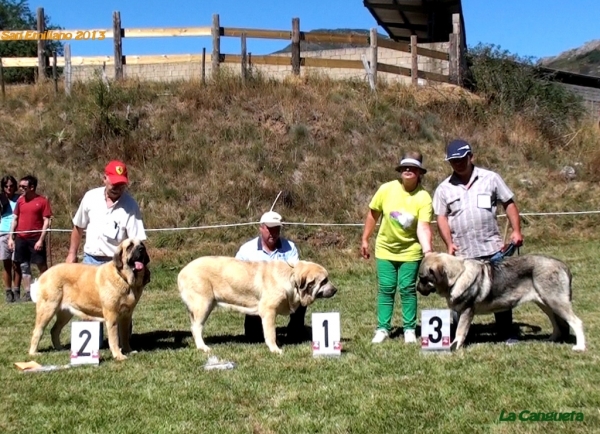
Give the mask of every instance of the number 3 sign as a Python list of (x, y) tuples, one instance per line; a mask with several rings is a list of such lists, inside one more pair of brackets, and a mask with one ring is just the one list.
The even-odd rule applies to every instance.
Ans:
[(90, 364), (99, 364), (100, 329), (101, 323), (97, 321), (80, 321), (78, 322), (73, 322), (71, 328), (71, 352), (70, 361), (71, 365)]
[(424, 351), (450, 351), (451, 347), (450, 334), (450, 309), (441, 309), (439, 310), (423, 310), (421, 320), (421, 349)]
[(340, 317), (339, 312), (329, 312), (327, 313), (312, 313), (312, 343), (313, 357), (322, 356), (341, 356), (340, 325)]

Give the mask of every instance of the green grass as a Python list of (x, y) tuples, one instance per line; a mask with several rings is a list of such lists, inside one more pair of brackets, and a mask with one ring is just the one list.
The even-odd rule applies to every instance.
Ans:
[[(554, 247), (528, 246), (528, 252), (549, 253), (569, 262), (574, 275), (574, 310), (584, 323), (589, 350), (582, 354), (573, 353), (570, 344), (552, 344), (542, 340), (551, 333), (548, 318), (535, 306), (522, 306), (515, 311), (515, 318), (527, 340), (510, 347), (496, 342), (488, 333), (492, 316), (478, 317), (470, 335), (471, 345), (453, 355), (423, 355), (417, 345), (405, 345), (400, 337), (374, 347), (370, 342), (374, 331), (376, 283), (374, 264), (357, 263), (355, 273), (336, 267), (329, 270), (340, 291), (331, 300), (320, 300), (308, 310), (307, 325), (312, 312), (340, 311), (344, 349), (341, 358), (313, 359), (309, 343), (286, 345), (284, 333), (279, 333), (284, 355), (271, 354), (264, 343), (250, 344), (243, 341), (243, 315), (217, 310), (209, 318), (205, 332), (206, 341), (217, 357), (237, 363), (234, 371), (204, 371), (207, 356), (194, 348), (187, 315), (174, 283), (179, 269), (154, 263), (155, 276), (134, 315), (133, 348), (140, 351), (121, 363), (113, 361), (107, 348), (101, 351), (102, 360), (99, 367), (80, 367), (48, 373), (20, 373), (12, 363), (30, 360), (27, 354), (34, 318), (34, 304), (1, 305), (0, 359), (3, 390), (0, 406), (0, 433), (215, 433), (376, 433), (417, 432), (454, 433), (597, 432), (600, 425), (599, 350), (595, 338), (600, 331), (600, 321), (597, 315), (597, 277), (600, 267), (595, 241)], [(497, 422), (501, 411), (583, 412), (584, 422)], [(69, 351), (51, 351), (48, 329), (40, 345), (43, 354), (35, 359), (42, 364), (68, 364)], [(419, 297), (419, 309), (445, 307), (438, 296)], [(69, 343), (70, 326), (64, 329), (62, 343)], [(401, 326), (398, 306), (393, 325)], [(279, 317), (278, 329), (287, 324), (287, 318)]]

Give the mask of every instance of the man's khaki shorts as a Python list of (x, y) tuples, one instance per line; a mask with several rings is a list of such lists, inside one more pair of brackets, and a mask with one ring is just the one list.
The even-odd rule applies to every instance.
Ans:
[(8, 245), (9, 238), (9, 234), (0, 234), (0, 260), (13, 259), (14, 255), (13, 251), (9, 250)]

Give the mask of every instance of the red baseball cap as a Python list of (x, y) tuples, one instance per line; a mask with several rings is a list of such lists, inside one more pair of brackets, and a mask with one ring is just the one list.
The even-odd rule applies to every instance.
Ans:
[(105, 169), (105, 174), (111, 184), (128, 183), (127, 169), (126, 165), (122, 162), (117, 160), (113, 160), (108, 163)]

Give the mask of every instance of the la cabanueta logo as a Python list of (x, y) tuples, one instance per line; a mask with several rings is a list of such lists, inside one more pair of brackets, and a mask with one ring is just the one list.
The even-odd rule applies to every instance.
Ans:
[(499, 422), (513, 422), (517, 421), (528, 422), (548, 422), (571, 421), (584, 421), (584, 417), (583, 413), (574, 411), (570, 412), (542, 412), (525, 410), (518, 412), (509, 412), (502, 410), (499, 418)]

